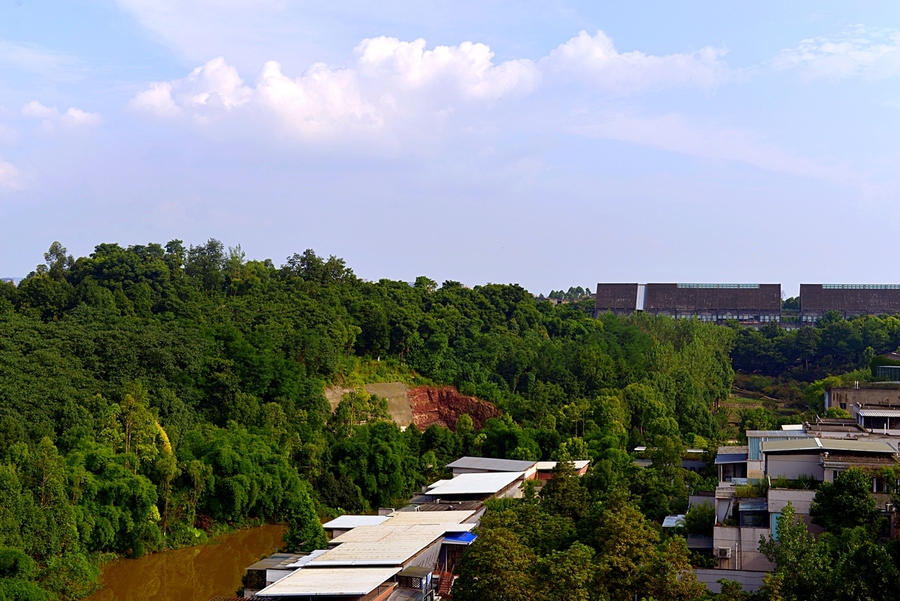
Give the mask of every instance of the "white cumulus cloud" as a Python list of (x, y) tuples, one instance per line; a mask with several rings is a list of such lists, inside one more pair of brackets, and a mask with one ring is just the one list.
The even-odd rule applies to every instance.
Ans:
[(256, 92), (259, 104), (296, 132), (307, 135), (322, 135), (338, 130), (359, 129), (368, 130), (380, 128), (384, 123), (383, 109), (365, 97), (356, 72), (349, 69), (333, 69), (323, 64), (313, 65), (299, 78), (292, 78), (284, 74), (279, 63), (271, 61), (264, 66)]
[(386, 131), (405, 126), (411, 132), (426, 122), (439, 123), (467, 107), (492, 106), (503, 100), (527, 95), (539, 88), (546, 76), (564, 74), (615, 95), (685, 86), (709, 89), (726, 79), (728, 72), (720, 51), (708, 47), (696, 53), (655, 56), (637, 52), (618, 53), (609, 37), (601, 31), (592, 36), (584, 32), (564, 43), (541, 60), (513, 59), (496, 63), (490, 46), (467, 41), (455, 46), (439, 46), (429, 49), (424, 39), (405, 41), (385, 36), (363, 39), (344, 66), (315, 63), (298, 76), (289, 75), (279, 62), (267, 61), (253, 86), (247, 85), (234, 67), (219, 57), (193, 70), (185, 79), (152, 83), (131, 100), (131, 108), (166, 118), (187, 117), (205, 124), (232, 114), (263, 116), (274, 120), (277, 131), (289, 131), (302, 137), (317, 137), (350, 131)]
[(695, 53), (684, 53), (659, 56), (645, 54), (639, 51), (619, 52), (615, 47), (611, 38), (602, 31), (598, 31), (594, 36), (584, 31), (555, 49), (541, 62), (543, 67), (552, 72), (562, 73), (594, 85), (608, 92), (623, 94), (688, 86), (710, 89), (728, 78), (728, 68), (722, 59), (726, 51), (707, 47)]
[(15, 190), (19, 188), (19, 170), (12, 164), (0, 157), (0, 190)]
[(78, 128), (98, 125), (101, 119), (99, 114), (87, 112), (72, 106), (64, 112), (60, 112), (58, 108), (46, 106), (35, 100), (25, 105), (20, 112), (26, 117), (41, 120), (42, 127), (51, 132), (58, 126), (69, 128)]
[(130, 103), (131, 107), (166, 117), (176, 116), (187, 110), (193, 111), (196, 117), (201, 120), (209, 118), (217, 112), (230, 110), (247, 104), (253, 94), (252, 88), (247, 87), (235, 68), (227, 63), (224, 58), (218, 57), (195, 69), (185, 78), (169, 82), (157, 82), (135, 96)]
[(851, 30), (833, 38), (818, 37), (802, 40), (797, 47), (783, 50), (773, 61), (773, 66), (777, 69), (799, 69), (805, 79), (822, 79), (837, 80), (858, 76), (868, 79), (880, 79), (900, 76), (900, 31), (888, 29), (874, 31), (862, 26), (858, 26)]
[(529, 60), (513, 60), (495, 64), (492, 51), (487, 45), (468, 42), (455, 46), (439, 46), (429, 51), (424, 40), (404, 42), (394, 38), (381, 37), (362, 40), (345, 66), (335, 67), (321, 63), (313, 64), (297, 77), (285, 74), (280, 63), (271, 60), (265, 64), (254, 87), (247, 86), (235, 68), (219, 57), (194, 70), (185, 78), (167, 82), (155, 82), (131, 99), (130, 107), (166, 118), (187, 115), (202, 123), (246, 108), (247, 112), (261, 111), (298, 134), (313, 136), (348, 130), (377, 130), (396, 119), (415, 119), (452, 110), (458, 105), (495, 101), (507, 95), (526, 93), (534, 88), (539, 78), (536, 66)]
[(426, 50), (426, 41), (420, 38), (410, 43), (383, 36), (364, 40), (355, 50), (355, 68), (367, 79), (389, 82), (392, 88), (398, 91), (429, 89), (444, 94), (448, 93), (467, 100), (496, 99), (511, 93), (528, 92), (534, 88), (538, 79), (538, 71), (531, 60), (510, 60), (497, 65), (493, 63), (494, 54), (489, 46), (480, 43), (464, 42), (458, 46), (438, 46), (432, 50)]

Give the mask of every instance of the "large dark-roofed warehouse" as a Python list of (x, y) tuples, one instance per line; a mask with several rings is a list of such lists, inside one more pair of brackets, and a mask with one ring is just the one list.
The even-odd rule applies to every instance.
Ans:
[(635, 311), (642, 311), (655, 315), (665, 315), (677, 318), (697, 318), (704, 321), (720, 322), (733, 319), (745, 323), (764, 323), (781, 321), (781, 284), (695, 284), (651, 283), (646, 285), (632, 284), (598, 284), (595, 311), (596, 316), (607, 311), (619, 314), (629, 314)]
[(800, 305), (801, 321), (807, 323), (814, 322), (829, 311), (838, 311), (844, 317), (867, 315), (895, 314), (900, 313), (900, 284), (800, 284)]

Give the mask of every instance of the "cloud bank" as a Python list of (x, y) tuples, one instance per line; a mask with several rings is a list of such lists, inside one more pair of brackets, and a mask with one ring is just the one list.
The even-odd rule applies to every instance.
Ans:
[(516, 59), (496, 63), (490, 46), (467, 41), (455, 46), (439, 46), (429, 49), (422, 38), (409, 42), (384, 36), (362, 40), (345, 65), (336, 67), (317, 62), (298, 76), (288, 75), (277, 61), (266, 62), (254, 85), (248, 85), (233, 66), (220, 56), (193, 70), (186, 78), (154, 83), (132, 98), (131, 108), (163, 118), (189, 118), (203, 125), (231, 115), (263, 115), (300, 138), (325, 136), (350, 131), (378, 132), (391, 129), (394, 125), (441, 119), (472, 106), (492, 106), (504, 99), (525, 96), (562, 80), (576, 80), (611, 95), (624, 95), (681, 87), (712, 88), (727, 77), (728, 70), (721, 51), (707, 48), (697, 53), (656, 56), (635, 52), (618, 53), (611, 39), (601, 31), (592, 36), (583, 31), (540, 60)]
[(575, 37), (553, 50), (542, 62), (542, 66), (551, 71), (562, 73), (593, 84), (604, 91), (620, 94), (627, 94), (688, 86), (710, 90), (727, 78), (728, 70), (722, 58), (726, 51), (707, 47), (698, 52), (660, 56), (648, 55), (638, 51), (618, 53), (611, 38), (602, 31), (593, 36), (583, 31)]

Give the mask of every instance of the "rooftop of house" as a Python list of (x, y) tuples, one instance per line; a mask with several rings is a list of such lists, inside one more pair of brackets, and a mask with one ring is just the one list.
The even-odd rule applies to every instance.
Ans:
[(394, 525), (383, 524), (378, 526), (362, 526), (333, 539), (330, 543), (338, 545), (309, 563), (309, 567), (394, 566), (401, 566), (424, 550), (440, 540), (448, 532), (469, 531), (476, 525), (472, 524), (418, 525), (414, 524)]
[(472, 469), (496, 472), (524, 472), (535, 466), (535, 462), (529, 461), (476, 457), (464, 456), (446, 466), (451, 469)]
[(779, 454), (821, 452), (879, 454), (892, 455), (897, 453), (896, 449), (886, 442), (874, 440), (856, 440), (811, 437), (794, 439), (762, 442), (761, 451), (766, 454)]
[(518, 480), (524, 477), (524, 472), (491, 472), (489, 473), (480, 473), (462, 474), (450, 480), (439, 481), (427, 489), (427, 496), (440, 497), (470, 495), (496, 494), (502, 491)]
[(745, 444), (740, 446), (722, 446), (718, 447), (715, 461), (715, 465), (719, 465), (735, 463), (743, 463), (747, 461), (748, 455), (748, 448)]
[(299, 569), (255, 594), (257, 597), (266, 598), (314, 596), (359, 596), (366, 595), (397, 574), (402, 569), (398, 567), (376, 568), (355, 568)]

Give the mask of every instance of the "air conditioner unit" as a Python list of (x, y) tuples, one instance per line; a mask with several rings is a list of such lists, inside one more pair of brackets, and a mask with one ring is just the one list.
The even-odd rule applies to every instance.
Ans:
[(717, 547), (717, 559), (730, 559), (732, 550), (731, 547)]

